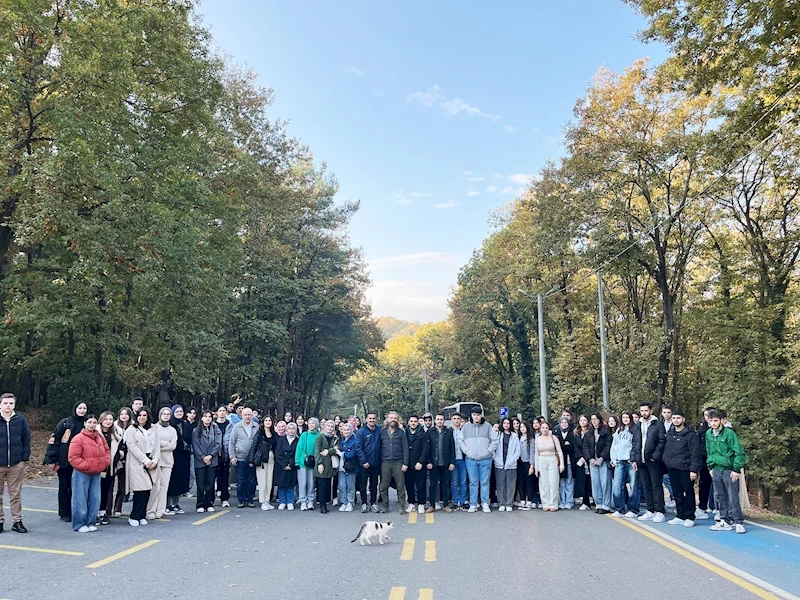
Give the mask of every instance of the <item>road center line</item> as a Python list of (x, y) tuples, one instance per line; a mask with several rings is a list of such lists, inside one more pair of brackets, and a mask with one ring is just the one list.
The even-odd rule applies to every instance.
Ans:
[(120, 559), (158, 543), (161, 540), (150, 540), (148, 541), (123, 551), (110, 556), (106, 558), (87, 565), (86, 568), (94, 569), (99, 568)]
[(10, 545), (0, 545), (0, 549), (4, 549), (24, 551), (33, 552), (53, 554), (73, 556), (83, 556), (84, 552), (69, 551), (43, 548), (29, 547)]
[(415, 538), (406, 538), (404, 541), (400, 559), (406, 561), (412, 559), (415, 545)]
[(426, 523), (428, 524), (432, 524), (435, 522), (434, 513), (426, 513), (425, 518), (426, 516)]
[(225, 510), (221, 510), (214, 513), (206, 517), (202, 518), (197, 521), (193, 522), (192, 525), (201, 525), (206, 523), (214, 519), (224, 515), (230, 512), (230, 510), (226, 509)]
[(418, 600), (433, 600), (433, 588), (423, 588), (419, 590)]
[(408, 523), (411, 524), (416, 524), (418, 518), (416, 510), (411, 512), (409, 512), (408, 517)]
[(798, 597), (727, 563), (696, 548), (662, 532), (646, 525), (619, 519), (611, 519), (614, 521), (637, 532), (720, 576), (765, 600), (775, 600), (780, 597), (786, 600), (800, 600)]
[(425, 543), (425, 562), (436, 562), (436, 542), (433, 540), (427, 540)]
[(405, 597), (406, 587), (392, 587), (389, 596), (389, 600), (404, 600)]
[(44, 509), (40, 509), (25, 507), (22, 508), (23, 511), (34, 512), (46, 513), (53, 514), (58, 514), (57, 510)]

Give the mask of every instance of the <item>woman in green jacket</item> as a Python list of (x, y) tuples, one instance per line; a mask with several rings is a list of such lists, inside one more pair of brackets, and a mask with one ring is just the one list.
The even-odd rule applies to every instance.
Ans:
[(336, 470), (333, 465), (333, 457), (338, 456), (335, 447), (336, 442), (334, 434), (335, 432), (335, 423), (331, 420), (324, 425), (324, 429), (321, 435), (317, 436), (314, 447), (314, 454), (316, 469), (317, 484), (319, 496), (321, 514), (326, 514), (329, 512), (327, 505), (331, 499), (331, 483)]
[(319, 435), (319, 420), (311, 417), (308, 421), (308, 431), (303, 432), (298, 441), (296, 453), (296, 465), (298, 468), (298, 477), (299, 499), (301, 503), (301, 510), (314, 510), (314, 482), (315, 464), (314, 451), (316, 439)]

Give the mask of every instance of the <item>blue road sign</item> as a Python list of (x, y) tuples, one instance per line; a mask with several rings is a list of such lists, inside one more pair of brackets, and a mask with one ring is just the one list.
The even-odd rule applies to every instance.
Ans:
[(500, 415), (499, 413), (500, 418), (504, 418), (508, 417), (509, 413), (509, 411), (508, 407), (501, 407), (499, 411)]

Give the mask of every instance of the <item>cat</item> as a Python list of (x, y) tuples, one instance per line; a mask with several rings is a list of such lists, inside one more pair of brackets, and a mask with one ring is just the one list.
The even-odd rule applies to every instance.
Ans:
[(393, 528), (393, 523), (391, 522), (382, 523), (373, 521), (367, 521), (361, 528), (358, 535), (350, 542), (353, 543), (360, 540), (360, 545), (364, 545), (365, 541), (368, 545), (372, 545), (372, 541), (377, 537), (379, 544), (384, 545), (384, 540), (391, 541), (387, 534), (389, 530)]

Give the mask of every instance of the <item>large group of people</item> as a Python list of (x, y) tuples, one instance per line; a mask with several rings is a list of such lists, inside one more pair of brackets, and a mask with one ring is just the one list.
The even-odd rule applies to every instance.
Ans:
[[(381, 426), (375, 413), (368, 413), (363, 425), (359, 418), (306, 419), (287, 413), (276, 423), (270, 415), (260, 418), (254, 409), (233, 403), (199, 413), (194, 407), (162, 407), (155, 416), (139, 397), (128, 407), (94, 416), (86, 402), (78, 402), (70, 415), (59, 422), (49, 440), (44, 463), (52, 465), (58, 476), (58, 514), (78, 532), (92, 532), (121, 515), (124, 500), (133, 500), (127, 523), (136, 528), (151, 520), (186, 512), (181, 506), (196, 485), (195, 512), (203, 513), (230, 506), (230, 480), (235, 479), (237, 507), (328, 512), (335, 506), (341, 512), (388, 513), (391, 487), (396, 489), (398, 512), (481, 512), (541, 509), (547, 513), (578, 508), (618, 517), (658, 523), (666, 521), (666, 487), (677, 515), (667, 523), (689, 527), (713, 514), (712, 530), (745, 532), (739, 494), (745, 453), (723, 410), (708, 408), (698, 429), (689, 426), (682, 411), (663, 406), (660, 420), (646, 401), (634, 412), (574, 416), (566, 409), (553, 425), (544, 418), (504, 418), (492, 425), (477, 406), (470, 415), (452, 414), (449, 427), (443, 414), (409, 415), (404, 423), (396, 411), (390, 411)], [(23, 532), (20, 490), (30, 452), (30, 430), (23, 416), (16, 414), (13, 394), (0, 396), (0, 459), (0, 499), (4, 484), (9, 485), (13, 530)]]

